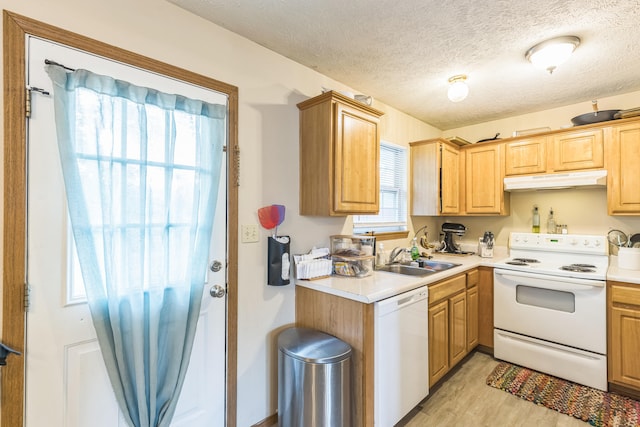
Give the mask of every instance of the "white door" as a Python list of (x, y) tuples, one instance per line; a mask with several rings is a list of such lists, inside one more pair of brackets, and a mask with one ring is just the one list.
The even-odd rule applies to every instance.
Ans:
[[(26, 426), (112, 427), (126, 425), (118, 409), (104, 366), (87, 304), (83, 300), (82, 284), (72, 250), (61, 169), (56, 140), (52, 97), (32, 92), (32, 114), (28, 122), (28, 238), (27, 273), (31, 302), (27, 315), (26, 376)], [(209, 259), (221, 261), (222, 267), (218, 272), (208, 271), (201, 312), (188, 372), (172, 426), (223, 426), (225, 422), (225, 375), (226, 297), (216, 298), (210, 296), (210, 289), (217, 284), (226, 288), (226, 179), (221, 180)], [(52, 93), (51, 82), (44, 71), (44, 60), (48, 59), (73, 68), (82, 68), (170, 93), (175, 93), (215, 103), (227, 103), (225, 95), (120, 64), (30, 36), (27, 41), (27, 84)], [(221, 176), (226, 178), (226, 167)]]

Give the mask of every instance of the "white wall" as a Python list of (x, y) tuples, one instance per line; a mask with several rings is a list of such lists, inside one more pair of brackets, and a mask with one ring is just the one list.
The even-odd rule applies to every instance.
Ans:
[[(298, 215), (298, 111), (296, 104), (320, 93), (321, 86), (358, 92), (357, 88), (349, 88), (161, 0), (113, 0), (108, 2), (96, 0), (31, 0), (23, 2), (0, 0), (2, 8), (235, 85), (239, 88), (239, 138), (241, 165), (239, 211), (239, 224), (258, 224), (257, 211), (259, 207), (276, 203), (287, 206), (286, 218), (278, 233), (292, 235), (292, 253), (306, 252), (314, 245), (328, 245), (328, 235), (350, 232), (351, 218), (330, 218), (302, 217)], [(274, 413), (277, 406), (277, 390), (275, 337), (281, 328), (294, 322), (294, 286), (270, 287), (266, 285), (266, 232), (262, 231), (260, 243), (240, 244), (238, 344), (238, 426), (249, 426)], [(410, 141), (439, 136), (441, 131), (377, 102), (373, 106), (385, 112), (382, 121), (382, 135), (384, 139), (403, 145)]]

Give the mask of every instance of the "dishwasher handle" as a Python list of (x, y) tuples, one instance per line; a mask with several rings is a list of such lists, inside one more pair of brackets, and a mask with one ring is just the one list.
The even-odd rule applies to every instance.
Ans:
[(400, 294), (380, 301), (376, 303), (376, 308), (378, 312), (378, 317), (400, 309), (426, 299), (428, 298), (428, 286), (424, 286), (417, 289)]

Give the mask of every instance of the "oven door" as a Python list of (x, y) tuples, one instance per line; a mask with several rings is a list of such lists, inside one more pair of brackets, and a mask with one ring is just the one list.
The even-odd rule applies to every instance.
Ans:
[(606, 290), (605, 281), (581, 279), (499, 269), (494, 269), (494, 326), (499, 329), (601, 354), (606, 354)]

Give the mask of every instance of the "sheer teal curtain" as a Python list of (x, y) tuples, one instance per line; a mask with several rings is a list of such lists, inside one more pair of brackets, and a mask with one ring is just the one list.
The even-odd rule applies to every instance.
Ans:
[(59, 66), (47, 65), (47, 71), (54, 84), (55, 119), (69, 212), (90, 310), (109, 377), (122, 412), (131, 426), (169, 426), (174, 413), (189, 361), (201, 303), (226, 131), (226, 105), (217, 105), (160, 92), (82, 70), (69, 73)]

